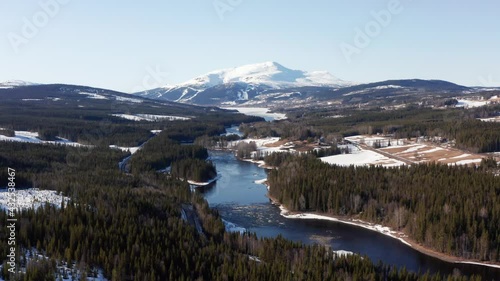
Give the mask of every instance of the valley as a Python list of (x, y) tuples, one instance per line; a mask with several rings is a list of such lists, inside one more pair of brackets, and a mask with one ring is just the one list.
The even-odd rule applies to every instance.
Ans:
[[(138, 241), (168, 237), (158, 249), (136, 241), (149, 251), (139, 259), (148, 260), (167, 249), (159, 266), (153, 269), (155, 276), (177, 279), (194, 269), (208, 279), (218, 274), (190, 262), (202, 259), (217, 264), (236, 265), (245, 276), (254, 272), (270, 276), (276, 273), (276, 267), (263, 268), (257, 265), (263, 262), (279, 265), (289, 262), (278, 252), (269, 250), (268, 244), (278, 243), (293, 256), (299, 251), (312, 251), (308, 258), (298, 258), (292, 266), (325, 272), (322, 268), (308, 262), (309, 258), (320, 255), (334, 268), (332, 273), (345, 272), (346, 276), (355, 276), (354, 271), (345, 271), (344, 262), (349, 260), (349, 265), (383, 275), (394, 271), (416, 281), (427, 271), (436, 276), (450, 276), (458, 271), (466, 278), (497, 278), (496, 268), (443, 262), (421, 254), (385, 235), (408, 239), (406, 243), (465, 261), (496, 264), (494, 229), (496, 208), (490, 204), (496, 197), (491, 193), (498, 187), (497, 124), (476, 119), (493, 117), (499, 112), (497, 104), (484, 103), (479, 107), (433, 107), (412, 105), (404, 109), (385, 109), (377, 106), (351, 107), (339, 103), (312, 109), (305, 107), (274, 108), (262, 107), (209, 107), (150, 99), (102, 89), (68, 85), (26, 85), (3, 87), (0, 93), (5, 102), (0, 106), (4, 113), (0, 118), (0, 160), (2, 166), (16, 167), (19, 202), (25, 202), (16, 215), (24, 220), (24, 228), (19, 230), (20, 257), (36, 250), (44, 256), (42, 260), (21, 262), (21, 274), (72, 274), (124, 280), (145, 277), (145, 268), (126, 259), (135, 252), (124, 238), (131, 235)], [(492, 198), (484, 199), (480, 212), (466, 215), (476, 216), (483, 222), (475, 235), (467, 225), (461, 237), (449, 232), (439, 233), (427, 215), (416, 214), (421, 207), (405, 201), (382, 201), (384, 191), (397, 181), (405, 191), (411, 181), (406, 171), (421, 173), (422, 168), (437, 173), (451, 201), (445, 204), (447, 212), (458, 212), (461, 205), (446, 179), (466, 173), (461, 182), (474, 179)], [(352, 179), (337, 188), (355, 188), (346, 194), (331, 195), (329, 188), (335, 179)], [(423, 236), (407, 222), (413, 218), (430, 224)], [(444, 246), (430, 238), (450, 235), (456, 243)], [(154, 232), (143, 232), (131, 226), (143, 224), (153, 228)], [(81, 219), (61, 227), (54, 227), (72, 216)], [(126, 231), (120, 224), (130, 220), (126, 236), (111, 233)], [(181, 266), (185, 253), (198, 257)], [(377, 178), (365, 180), (358, 177), (369, 171)], [(380, 181), (388, 186), (359, 184), (358, 180), (375, 183)], [(359, 245), (353, 244), (347, 237), (363, 239)], [(280, 209), (265, 196), (269, 196), (284, 206)], [(388, 255), (382, 250), (389, 248), (400, 254)], [(459, 239), (469, 239), (471, 244), (460, 245)], [(229, 254), (232, 258), (220, 260), (221, 253)], [(325, 176), (331, 173), (347, 173), (343, 176)], [(98, 245), (89, 237), (101, 237)], [(94, 232), (103, 225), (109, 225), (105, 230)], [(114, 261), (117, 254), (120, 259), (118, 268)], [(374, 241), (381, 243), (379, 247), (370, 246)], [(103, 215), (93, 215), (93, 210), (99, 210)], [(269, 175), (255, 164), (267, 168)], [(56, 246), (54, 236), (63, 244)], [(228, 149), (245, 162), (237, 160)], [(399, 199), (404, 194), (391, 194)], [(330, 250), (340, 256), (326, 254)], [(8, 177), (0, 172), (2, 181)], [(408, 255), (402, 261), (398, 255)], [(282, 193), (285, 182), (288, 190)], [(262, 184), (269, 184), (269, 192)], [(122, 246), (112, 246), (118, 241)]]

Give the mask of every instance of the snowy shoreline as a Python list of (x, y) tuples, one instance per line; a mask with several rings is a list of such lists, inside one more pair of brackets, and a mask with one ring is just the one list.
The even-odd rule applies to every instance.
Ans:
[(342, 219), (331, 216), (323, 215), (312, 213), (292, 213), (281, 204), (274, 199), (268, 196), (274, 205), (278, 206), (281, 210), (280, 215), (288, 219), (299, 219), (322, 220), (331, 221), (351, 225), (373, 231), (400, 241), (400, 242), (421, 253), (441, 260), (446, 262), (460, 264), (467, 264), (490, 267), (493, 268), (500, 268), (500, 264), (493, 264), (480, 262), (472, 260), (459, 260), (455, 257), (442, 253), (435, 252), (431, 249), (418, 245), (414, 245), (404, 239), (409, 237), (402, 232), (392, 230), (388, 227), (355, 219), (350, 220)]
[[(288, 219), (299, 219), (322, 220), (331, 221), (350, 225), (363, 228), (372, 231), (376, 232), (399, 241), (409, 247), (421, 253), (441, 260), (446, 262), (460, 264), (467, 264), (490, 267), (493, 268), (500, 268), (500, 264), (496, 264), (484, 263), (472, 260), (460, 260), (455, 257), (443, 253), (435, 252), (434, 250), (415, 244), (415, 245), (406, 240), (405, 238), (410, 238), (404, 233), (399, 231), (395, 231), (388, 227), (377, 224), (371, 223), (356, 219), (343, 219), (332, 216), (325, 215), (314, 213), (305, 213), (291, 212), (282, 204), (268, 194), (268, 198), (272, 201), (272, 203), (280, 208), (280, 215)], [(251, 162), (259, 165), (260, 168), (265, 168), (266, 164), (261, 161), (248, 161), (244, 159), (239, 159), (243, 161)], [(266, 186), (268, 190), (270, 188), (266, 179), (255, 181), (255, 183), (262, 184)]]
[(212, 183), (220, 179), (221, 177), (221, 176), (219, 173), (216, 177), (206, 182), (198, 182), (190, 180), (188, 180), (188, 183), (191, 185), (199, 187), (210, 185)]

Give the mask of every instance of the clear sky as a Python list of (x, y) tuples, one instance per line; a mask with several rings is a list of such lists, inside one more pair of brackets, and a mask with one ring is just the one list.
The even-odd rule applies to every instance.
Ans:
[[(15, 79), (44, 83), (66, 83), (94, 86), (130, 92), (136, 88), (178, 83), (213, 70), (266, 61), (276, 61), (289, 68), (305, 70), (327, 70), (341, 79), (359, 82), (406, 78), (441, 79), (465, 85), (500, 86), (500, 1), (433, 0), (320, 0), (314, 1), (292, 0), (162, 0), (155, 1), (119, 0), (40, 0), (34, 1), (0, 0), (0, 81)], [(382, 16), (374, 16), (373, 11)]]

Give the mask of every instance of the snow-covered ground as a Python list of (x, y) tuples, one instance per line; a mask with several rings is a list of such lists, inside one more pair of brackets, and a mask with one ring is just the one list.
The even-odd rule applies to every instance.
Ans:
[(471, 100), (459, 99), (457, 104), (454, 106), (457, 107), (470, 108), (481, 107), (486, 105), (489, 104), (489, 101), (485, 100)]
[(386, 167), (390, 167), (401, 166), (405, 164), (400, 161), (393, 159), (387, 157), (381, 154), (377, 153), (373, 151), (365, 150), (360, 150), (358, 151), (354, 151), (350, 154), (342, 154), (325, 157), (320, 158), (320, 160), (331, 165), (348, 166), (354, 165), (355, 166), (359, 166), (380, 165)]
[(484, 122), (500, 122), (500, 116), (496, 116), (498, 117), (484, 118), (478, 119)]
[(101, 95), (93, 93), (85, 92), (81, 92), (78, 94), (85, 95), (88, 97), (86, 98), (92, 99), (107, 100), (108, 98), (108, 97)]
[(9, 89), (19, 87), (29, 86), (36, 85), (41, 85), (39, 84), (26, 81), (18, 80), (9, 80), (0, 83), (0, 89)]
[(252, 116), (256, 116), (264, 118), (267, 121), (280, 120), (287, 119), (286, 114), (278, 113), (271, 113), (269, 108), (259, 107), (226, 107), (222, 109), (235, 110), (236, 110), (241, 113), (247, 115)]
[[(55, 273), (56, 280), (73, 281), (82, 280), (82, 273), (77, 268), (76, 262), (75, 264), (74, 262), (70, 268), (67, 263), (58, 261), (56, 267)], [(28, 264), (29, 262), (33, 262), (47, 260), (50, 258), (41, 254), (35, 249), (32, 250), (28, 250), (22, 257), (26, 257), (26, 260), (22, 260), (24, 264)], [(95, 277), (91, 276), (91, 277), (87, 276), (84, 280), (91, 281), (109, 281), (104, 277), (102, 269), (93, 268), (91, 271)], [(26, 273), (26, 268), (23, 266), (20, 270), (20, 272)], [(0, 277), (0, 281), (4, 281), (5, 280)], [(0, 265), (0, 269), (3, 267)]]
[(59, 140), (53, 141), (47, 141), (41, 140), (39, 139), (39, 135), (37, 132), (19, 131), (15, 131), (15, 136), (13, 137), (9, 137), (2, 135), (0, 135), (0, 141), (24, 142), (28, 143), (49, 144), (57, 144), (73, 146), (77, 147), (88, 146), (74, 142), (72, 142), (68, 140), (63, 138), (59, 138)]
[(147, 121), (151, 122), (167, 120), (170, 121), (182, 120), (181, 121), (189, 120), (192, 118), (188, 117), (175, 116), (163, 115), (141, 114), (133, 114), (135, 115), (129, 114), (112, 114), (112, 116), (134, 121)]
[(334, 254), (339, 257), (346, 257), (350, 255), (354, 255), (354, 253), (350, 251), (342, 250), (337, 250), (332, 252), (334, 253)]
[(134, 154), (141, 148), (140, 146), (136, 147), (122, 147), (114, 145), (110, 145), (109, 147), (113, 149), (117, 149), (121, 150), (125, 152), (131, 152), (129, 153)]
[(142, 103), (143, 101), (144, 100), (133, 98), (123, 97), (119, 96), (115, 96), (116, 100), (119, 101), (125, 101), (135, 103)]
[(226, 231), (231, 232), (238, 232), (242, 234), (246, 232), (247, 230), (245, 228), (237, 226), (237, 225), (231, 222), (227, 221), (223, 219), (222, 220), (225, 226)]
[(220, 179), (221, 175), (219, 173), (216, 177), (206, 182), (200, 182), (189, 180), (188, 181), (189, 184), (197, 187), (201, 186), (205, 186), (209, 185), (214, 182)]
[[(18, 189), (14, 192), (16, 199), (16, 205), (17, 209), (27, 209), (32, 208), (36, 209), (42, 206), (46, 203), (48, 203), (59, 207), (63, 201), (67, 204), (71, 198), (63, 196), (59, 194), (55, 191), (49, 190), (41, 190), (32, 188), (24, 190)], [(7, 204), (10, 195), (6, 189), (0, 189), (0, 209), (5, 210), (8, 208)]]

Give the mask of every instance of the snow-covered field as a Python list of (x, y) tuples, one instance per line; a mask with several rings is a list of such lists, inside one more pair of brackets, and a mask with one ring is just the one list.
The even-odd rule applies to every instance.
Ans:
[(182, 121), (190, 120), (191, 118), (187, 117), (175, 116), (162, 115), (142, 114), (133, 114), (135, 115), (129, 114), (112, 114), (112, 116), (134, 121), (146, 121), (153, 122), (166, 120), (171, 121), (181, 120)]
[(377, 153), (373, 151), (365, 150), (357, 150), (359, 151), (354, 151), (350, 154), (342, 154), (325, 157), (319, 158), (324, 162), (333, 165), (346, 166), (350, 166), (352, 165), (357, 166), (361, 166), (380, 165), (386, 167), (395, 167), (404, 165), (404, 163), (400, 161), (393, 159), (387, 157), (381, 154)]
[(454, 106), (457, 107), (470, 108), (481, 107), (486, 105), (490, 103), (490, 101), (486, 100), (472, 100), (458, 99), (458, 103)]
[[(55, 191), (47, 190), (41, 190), (32, 188), (24, 190), (17, 189), (14, 193), (16, 197), (16, 205), (18, 209), (27, 209), (32, 208), (36, 209), (42, 206), (46, 203), (48, 203), (56, 206), (60, 206), (63, 201), (67, 204), (69, 202), (70, 198), (63, 196), (59, 194)], [(7, 204), (10, 195), (6, 189), (0, 189), (0, 209), (5, 210), (8, 208)]]
[(74, 142), (72, 142), (68, 140), (63, 138), (59, 138), (59, 140), (53, 141), (47, 141), (41, 140), (39, 139), (39, 135), (37, 132), (19, 131), (15, 131), (15, 136), (13, 137), (9, 137), (2, 135), (0, 135), (0, 141), (26, 142), (27, 143), (50, 144), (57, 144), (73, 146), (78, 147), (87, 146), (85, 145)]
[(403, 158), (415, 163), (424, 163), (433, 162), (451, 165), (464, 165), (479, 164), (484, 156), (476, 154), (465, 153), (465, 152), (455, 149), (437, 146), (433, 144), (420, 144), (415, 143), (406, 145), (385, 147), (380, 150), (395, 156)]
[(226, 107), (222, 109), (235, 110), (236, 110), (241, 113), (246, 115), (262, 117), (263, 118), (267, 121), (280, 120), (287, 119), (286, 114), (278, 113), (271, 113), (269, 108), (257, 107)]

